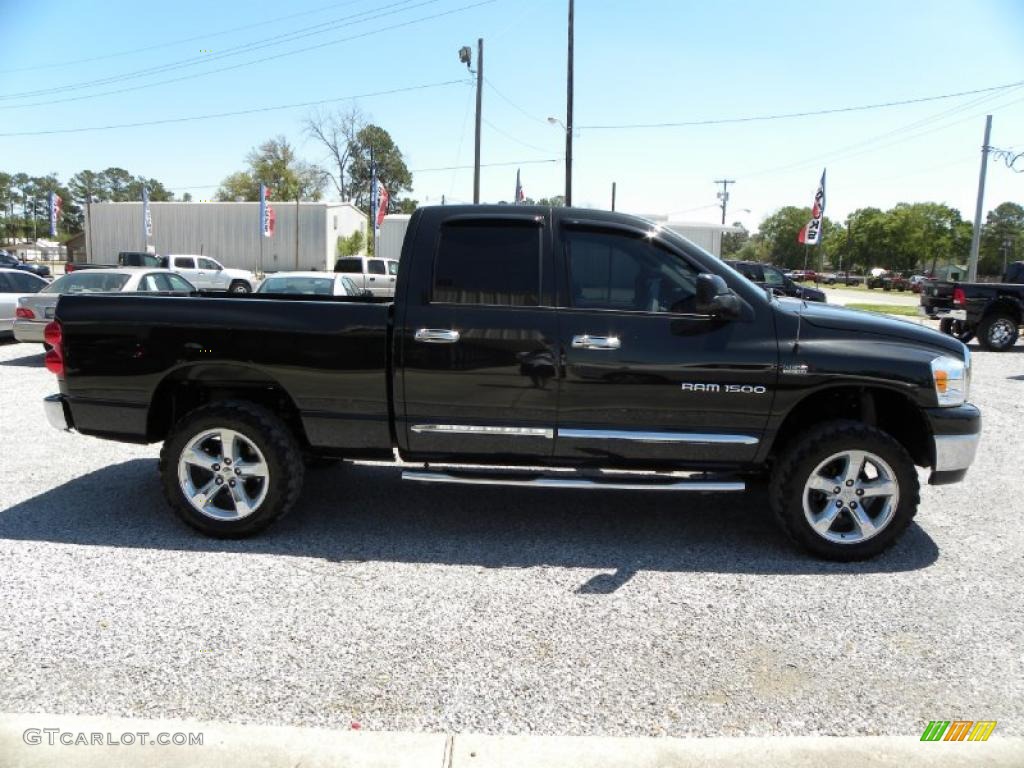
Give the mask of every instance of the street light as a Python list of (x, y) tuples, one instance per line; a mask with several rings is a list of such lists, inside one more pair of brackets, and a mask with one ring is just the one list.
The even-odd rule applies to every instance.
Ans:
[(474, 173), (474, 184), (473, 203), (477, 205), (480, 201), (480, 174), (481, 152), (481, 121), (482, 99), (483, 69), (483, 41), (481, 37), (478, 41), (478, 50), (476, 71), (472, 67), (472, 49), (468, 46), (462, 46), (459, 50), (459, 61), (465, 64), (469, 72), (476, 75), (476, 111), (475, 134)]

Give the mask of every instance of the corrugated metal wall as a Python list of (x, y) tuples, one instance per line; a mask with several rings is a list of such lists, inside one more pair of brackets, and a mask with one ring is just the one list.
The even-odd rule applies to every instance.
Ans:
[[(153, 231), (150, 243), (158, 254), (203, 254), (216, 259), (228, 267), (266, 271), (325, 269), (327, 264), (333, 264), (336, 245), (333, 223), (337, 215), (339, 225), (337, 234), (347, 235), (366, 220), (364, 216), (347, 204), (281, 202), (272, 201), (276, 216), (275, 235), (271, 238), (260, 238), (258, 202), (195, 203), (150, 203)], [(97, 203), (92, 205), (87, 218), (86, 239), (89, 261), (95, 263), (115, 263), (119, 251), (145, 250), (142, 202), (126, 203)], [(296, 222), (298, 226), (298, 253), (296, 253)]]

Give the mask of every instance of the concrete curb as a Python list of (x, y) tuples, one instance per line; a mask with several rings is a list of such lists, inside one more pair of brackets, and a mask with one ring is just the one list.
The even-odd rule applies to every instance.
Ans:
[[(994, 735), (989, 742), (921, 743), (916, 736), (755, 738), (745, 737), (695, 738), (500, 736), (334, 731), (309, 728), (39, 714), (0, 714), (0, 764), (5, 768), (39, 768), (55, 766), (74, 768), (115, 768), (122, 766), (157, 768), (185, 765), (195, 768), (375, 768), (693, 768), (718, 768), (756, 764), (760, 768), (893, 768), (913, 765), (934, 768), (966, 767), (1019, 768), (1024, 765), (1024, 738)], [(203, 734), (203, 745), (150, 745), (161, 734)], [(101, 743), (74, 745), (74, 740), (97, 738)], [(124, 738), (136, 743), (122, 744)]]

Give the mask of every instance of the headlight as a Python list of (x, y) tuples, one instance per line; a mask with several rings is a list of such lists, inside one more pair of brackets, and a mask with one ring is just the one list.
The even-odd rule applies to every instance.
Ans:
[(966, 402), (969, 393), (970, 375), (970, 353), (965, 349), (965, 360), (946, 356), (938, 357), (932, 360), (931, 366), (934, 388), (939, 406), (958, 406)]

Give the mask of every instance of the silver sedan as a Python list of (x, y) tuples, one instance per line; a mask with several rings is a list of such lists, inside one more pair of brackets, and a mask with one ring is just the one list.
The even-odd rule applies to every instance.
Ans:
[(369, 291), (361, 289), (346, 275), (312, 271), (274, 273), (266, 277), (257, 290), (258, 294), (324, 295), (333, 296), (367, 296), (372, 295)]
[(15, 338), (22, 342), (43, 343), (45, 327), (53, 319), (58, 300), (64, 294), (125, 292), (178, 293), (189, 294), (195, 291), (194, 286), (178, 274), (166, 269), (121, 268), (77, 271), (58, 278), (35, 295), (20, 297), (13, 329)]
[(44, 289), (48, 285), (48, 281), (32, 273), (17, 269), (0, 268), (0, 337), (8, 337), (12, 332), (19, 298), (33, 295)]

